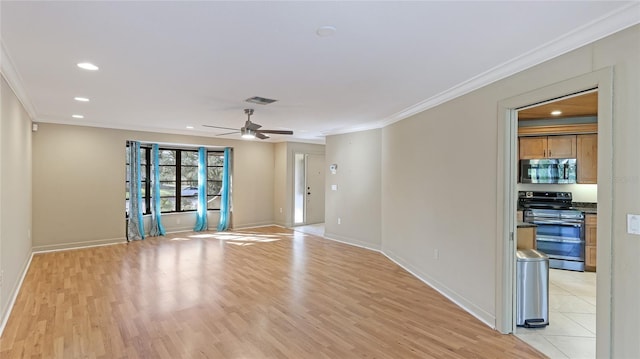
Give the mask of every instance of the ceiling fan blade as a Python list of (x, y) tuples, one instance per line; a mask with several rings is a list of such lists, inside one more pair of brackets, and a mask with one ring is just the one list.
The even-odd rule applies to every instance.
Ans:
[(213, 128), (224, 129), (238, 131), (238, 129), (236, 128), (230, 128), (217, 126), (209, 125), (203, 125), (201, 126)]
[(270, 138), (270, 137), (259, 132), (258, 131), (255, 135), (255, 137), (259, 138), (260, 139), (265, 139)]
[(216, 136), (223, 136), (233, 134), (237, 134), (241, 132), (239, 131), (233, 131), (235, 132), (230, 132), (219, 134), (214, 135)]
[(254, 123), (249, 120), (247, 120), (244, 127), (251, 130), (256, 130), (263, 126), (260, 125), (255, 123)]
[(276, 134), (287, 135), (293, 135), (293, 131), (287, 130), (258, 130), (255, 132), (262, 133)]

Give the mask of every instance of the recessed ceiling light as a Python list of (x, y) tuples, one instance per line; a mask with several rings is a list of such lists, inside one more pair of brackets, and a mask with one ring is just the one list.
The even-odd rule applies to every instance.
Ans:
[(334, 35), (337, 29), (333, 26), (321, 26), (316, 30), (316, 34), (321, 37), (328, 37)]
[(88, 98), (82, 97), (74, 97), (74, 100), (81, 102), (89, 102), (90, 100)]
[(186, 129), (194, 129), (194, 126), (188, 125), (187, 124)]
[(78, 119), (82, 119), (85, 117), (82, 115), (75, 114), (71, 116), (74, 118)]
[(559, 110), (555, 110), (551, 112), (551, 115), (556, 116), (563, 114), (561, 113), (563, 112)]
[(91, 63), (87, 62), (80, 62), (82, 63), (78, 63), (77, 65), (79, 68), (91, 71), (95, 71), (99, 70), (99, 67)]

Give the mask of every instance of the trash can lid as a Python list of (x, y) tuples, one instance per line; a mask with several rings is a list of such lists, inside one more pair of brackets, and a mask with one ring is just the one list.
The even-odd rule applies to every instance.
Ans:
[(541, 261), (548, 260), (549, 257), (545, 254), (539, 251), (532, 249), (526, 249), (524, 250), (518, 250), (516, 254), (517, 260), (517, 261), (521, 262), (526, 261)]

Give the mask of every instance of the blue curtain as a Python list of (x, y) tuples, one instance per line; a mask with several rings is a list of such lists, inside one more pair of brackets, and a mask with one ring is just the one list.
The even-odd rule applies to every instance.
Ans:
[(207, 216), (207, 194), (206, 190), (207, 184), (207, 152), (204, 147), (200, 147), (198, 153), (198, 192), (197, 215), (194, 231), (204, 231), (208, 229)]
[(152, 163), (151, 182), (152, 186), (151, 201), (151, 221), (150, 236), (162, 236), (166, 234), (161, 219), (160, 177), (159, 168), (159, 148), (158, 144), (152, 144)]
[(129, 177), (130, 190), (129, 207), (129, 216), (127, 228), (127, 240), (141, 240), (145, 238), (142, 208), (142, 198), (140, 170), (140, 143), (136, 141), (129, 141), (129, 162), (130, 166)]
[(223, 231), (227, 230), (229, 226), (230, 206), (229, 196), (230, 192), (230, 162), (231, 148), (225, 148), (224, 152), (223, 169), (222, 184), (221, 193), (220, 216), (219, 223), (217, 229), (219, 231)]

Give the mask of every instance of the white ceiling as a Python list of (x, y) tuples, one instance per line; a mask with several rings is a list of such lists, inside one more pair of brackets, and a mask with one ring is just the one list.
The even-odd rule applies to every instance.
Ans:
[[(184, 2), (28, 2), (1, 1), (0, 5), (3, 73), (36, 121), (211, 136), (228, 131), (205, 128), (204, 124), (239, 128), (245, 119), (243, 108), (255, 108), (253, 120), (268, 129), (292, 129), (295, 136), (273, 136), (272, 141), (290, 140), (324, 143), (324, 135), (381, 127), (639, 22), (640, 12), (637, 1), (419, 2), (308, 2)], [(278, 99), (276, 103), (264, 106), (243, 102), (252, 95)], [(335, 25), (336, 33), (328, 38), (315, 35), (318, 26)], [(81, 61), (91, 61), (101, 68), (95, 73), (76, 68)], [(86, 104), (72, 100), (77, 95), (92, 99)], [(85, 119), (72, 119), (71, 114), (83, 114)]]

